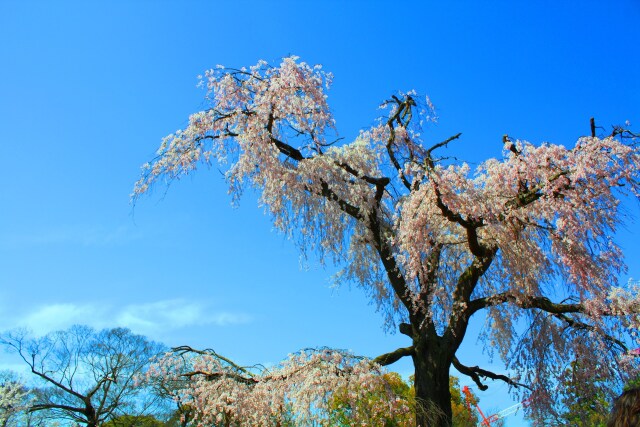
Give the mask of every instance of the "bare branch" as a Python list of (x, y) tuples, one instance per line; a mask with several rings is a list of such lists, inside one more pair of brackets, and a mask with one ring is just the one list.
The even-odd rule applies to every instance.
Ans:
[(601, 330), (592, 325), (587, 324), (562, 313), (552, 313), (555, 317), (563, 321), (567, 324), (567, 327), (579, 330), (584, 330), (588, 331), (597, 332), (604, 340), (616, 345), (620, 348), (621, 351), (626, 353), (628, 351), (628, 347), (624, 343), (618, 339), (608, 334), (603, 333)]
[(391, 96), (398, 105), (398, 107), (394, 114), (387, 120), (387, 124), (390, 133), (386, 145), (387, 153), (391, 162), (398, 173), (403, 184), (407, 189), (411, 190), (411, 184), (404, 174), (403, 168), (398, 161), (393, 151), (393, 144), (395, 141), (396, 136), (394, 122), (398, 122), (400, 125), (404, 125), (399, 118), (405, 109), (410, 109), (412, 105), (415, 105), (415, 101), (409, 96), (403, 101), (401, 101), (395, 96)]
[(454, 356), (453, 361), (453, 366), (461, 373), (470, 377), (476, 384), (480, 390), (487, 390), (489, 387), (482, 382), (481, 378), (489, 378), (495, 380), (499, 380), (503, 381), (511, 386), (518, 387), (523, 387), (528, 389), (532, 389), (528, 385), (519, 383), (504, 375), (495, 373), (481, 368), (477, 366), (469, 367), (459, 362), (458, 358)]
[(192, 378), (199, 375), (204, 376), (206, 380), (210, 381), (214, 381), (224, 377), (225, 378), (230, 378), (236, 381), (244, 384), (251, 385), (255, 384), (259, 382), (257, 379), (250, 377), (245, 377), (241, 375), (230, 372), (217, 372), (195, 371), (186, 373), (179, 375), (186, 378)]
[(408, 347), (399, 348), (392, 352), (387, 353), (377, 357), (372, 361), (382, 366), (387, 366), (394, 363), (400, 359), (406, 356), (411, 356), (414, 352), (413, 346)]
[(517, 296), (509, 292), (505, 292), (494, 295), (480, 298), (470, 301), (467, 307), (468, 316), (482, 309), (502, 304), (506, 302), (510, 302), (521, 308), (526, 309), (536, 308), (552, 314), (577, 313), (583, 312), (584, 308), (582, 304), (576, 304), (554, 303), (549, 298), (540, 296)]
[[(456, 133), (458, 134), (452, 136), (441, 142), (434, 145), (427, 150), (427, 155), (430, 160), (431, 154), (432, 152), (438, 148), (449, 145), (448, 144), (448, 143), (459, 138), (462, 134), (463, 133)], [(429, 166), (433, 167), (433, 163)]]
[(187, 353), (192, 353), (200, 355), (207, 355), (212, 356), (219, 360), (221, 360), (238, 371), (249, 374), (251, 374), (249, 370), (236, 364), (236, 363), (212, 350), (213, 349), (198, 350), (186, 345), (174, 347), (170, 350), (179, 355), (183, 355)]
[[(585, 313), (584, 305), (573, 303), (569, 304), (565, 303), (554, 303), (549, 298), (540, 296), (526, 296), (517, 298), (511, 294), (506, 292), (488, 297), (479, 298), (470, 302), (467, 307), (467, 312), (469, 316), (481, 309), (498, 305), (506, 302), (510, 302), (523, 309), (537, 309), (549, 314), (566, 323), (568, 327), (580, 330), (586, 330), (596, 332), (606, 340), (616, 345), (623, 351), (627, 351), (627, 347), (623, 342), (608, 334), (604, 334), (600, 329), (569, 316), (567, 314), (581, 314)], [(605, 312), (601, 315), (608, 317), (614, 314)]]
[(59, 409), (71, 412), (83, 414), (86, 408), (82, 407), (75, 407), (67, 405), (49, 403), (47, 404), (35, 404), (30, 406), (28, 410), (30, 412), (34, 412), (44, 410), (55, 409)]

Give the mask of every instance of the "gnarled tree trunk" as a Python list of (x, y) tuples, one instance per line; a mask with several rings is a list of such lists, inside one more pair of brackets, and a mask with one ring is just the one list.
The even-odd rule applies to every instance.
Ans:
[(450, 427), (452, 422), (451, 395), (449, 384), (449, 370), (452, 362), (444, 350), (440, 348), (441, 340), (424, 338), (414, 341), (414, 353), (412, 357), (415, 369), (416, 426), (425, 427)]

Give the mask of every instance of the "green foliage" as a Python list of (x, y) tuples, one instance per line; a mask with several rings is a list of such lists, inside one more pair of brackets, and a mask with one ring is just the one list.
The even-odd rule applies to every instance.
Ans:
[[(377, 389), (358, 399), (355, 402), (350, 400), (346, 390), (336, 390), (334, 394), (330, 405), (329, 420), (332, 426), (341, 427), (355, 427), (352, 419), (352, 415), (355, 411), (380, 414), (380, 411), (375, 411), (374, 408), (379, 407), (391, 396), (397, 396), (402, 399), (406, 400), (409, 404), (414, 400), (414, 395), (413, 388), (403, 381), (399, 374), (392, 372), (384, 375), (388, 389)], [(404, 416), (400, 418), (396, 417), (392, 418), (381, 415), (375, 419), (371, 420), (373, 425), (384, 427), (405, 427), (410, 425), (415, 419), (415, 415), (412, 411), (408, 411)]]
[[(564, 406), (564, 410), (560, 415), (560, 424), (572, 427), (605, 427), (613, 407), (612, 388), (612, 384), (601, 377), (594, 375), (589, 381), (577, 382), (569, 385), (569, 392), (562, 394), (562, 402)], [(625, 391), (640, 387), (640, 376), (626, 383), (623, 390)], [(580, 364), (574, 361), (567, 370), (566, 383), (571, 376), (582, 367)]]
[[(465, 399), (460, 389), (458, 377), (450, 376), (449, 379), (449, 386), (451, 394), (452, 414), (453, 414), (452, 427), (473, 427), (477, 425), (478, 419), (475, 411), (470, 412), (465, 402)], [(478, 404), (479, 400), (477, 396), (471, 392), (471, 400), (469, 403), (474, 407)]]
[(640, 376), (638, 376), (627, 383), (624, 388), (624, 391), (628, 391), (628, 390), (640, 388)]
[(165, 427), (169, 424), (167, 424), (150, 415), (123, 415), (114, 418), (101, 426), (105, 427)]
[(559, 424), (574, 427), (605, 427), (611, 407), (611, 384), (605, 379), (597, 375), (588, 376), (588, 381), (583, 380), (584, 376), (584, 366), (574, 360), (566, 370), (563, 378), (561, 390), (566, 390), (559, 396), (563, 407), (560, 417)]
[[(385, 374), (387, 390), (376, 390), (355, 402), (350, 402), (344, 390), (337, 390), (334, 394), (329, 417), (332, 426), (341, 427), (356, 427), (350, 416), (354, 410), (372, 413), (381, 413), (372, 409), (378, 407), (391, 395), (395, 396), (406, 401), (409, 409), (403, 416), (392, 418), (383, 416), (372, 420), (371, 425), (383, 427), (413, 427), (415, 423), (415, 390), (413, 384), (405, 382), (398, 373), (393, 372)], [(475, 427), (478, 422), (476, 412), (470, 412), (466, 405), (465, 400), (460, 388), (458, 378), (451, 376), (449, 381), (453, 416), (452, 427)], [(476, 405), (479, 400), (473, 393), (471, 405)]]
[(189, 419), (189, 411), (183, 412), (179, 410), (175, 410), (172, 414), (165, 423), (164, 422), (165, 427), (182, 427), (186, 426)]
[(568, 426), (579, 427), (605, 427), (609, 412), (610, 405), (609, 400), (601, 396), (597, 396), (588, 398), (575, 397), (573, 402), (567, 408), (566, 412), (562, 414), (563, 423)]

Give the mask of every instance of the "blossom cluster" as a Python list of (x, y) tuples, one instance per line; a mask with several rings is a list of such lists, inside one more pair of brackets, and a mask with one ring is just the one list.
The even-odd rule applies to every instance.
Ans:
[(29, 392), (26, 388), (25, 385), (17, 381), (10, 380), (0, 383), (0, 425), (6, 425), (9, 419), (22, 411), (26, 411), (29, 405)]
[[(331, 425), (331, 413), (335, 408), (334, 393), (340, 391), (341, 405), (350, 405), (354, 409), (347, 412), (352, 425), (375, 425), (375, 421), (394, 416), (406, 416), (410, 412), (409, 405), (405, 398), (393, 394), (382, 369), (367, 359), (356, 357), (347, 352), (327, 349), (301, 351), (291, 355), (284, 361), (273, 367), (241, 368), (212, 352), (201, 352), (189, 355), (172, 352), (157, 360), (146, 376), (153, 382), (160, 382), (173, 389), (173, 397), (193, 409), (190, 424), (199, 426), (214, 425), (237, 426), (310, 425)], [(356, 404), (381, 391), (387, 395), (385, 399), (377, 399), (367, 407), (367, 411), (361, 411)]]

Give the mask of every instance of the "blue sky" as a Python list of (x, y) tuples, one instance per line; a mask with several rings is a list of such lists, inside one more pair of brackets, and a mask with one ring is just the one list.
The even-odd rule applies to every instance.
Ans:
[[(0, 154), (0, 330), (27, 325), (39, 334), (78, 323), (99, 327), (124, 326), (170, 345), (189, 344), (195, 347), (210, 347), (243, 363), (273, 362), (302, 347), (331, 346), (373, 356), (408, 344), (403, 336), (383, 333), (382, 319), (357, 287), (330, 289), (332, 270), (312, 262), (304, 269), (292, 244), (276, 233), (250, 193), (235, 210), (218, 170), (203, 170), (131, 205), (128, 199), (141, 165), (151, 159), (162, 137), (185, 125), (188, 115), (202, 107), (203, 91), (196, 88), (198, 74), (218, 64), (240, 67), (293, 54), (336, 74), (329, 96), (340, 134), (348, 140), (373, 123), (379, 103), (397, 90), (414, 89), (431, 97), (441, 119), (425, 131), (427, 141), (439, 141), (460, 131), (464, 136), (450, 148), (451, 154), (472, 162), (501, 155), (501, 135), (572, 145), (578, 136), (587, 134), (592, 115), (602, 127), (629, 121), (640, 129), (640, 39), (635, 23), (640, 22), (640, 4), (635, 1), (496, 2), (260, 1), (5, 1), (0, 1)], [(636, 218), (619, 235), (630, 268), (627, 276), (640, 277), (639, 226)], [(506, 387), (497, 384), (480, 396), (482, 407), (499, 409), (510, 405)], [(474, 336), (468, 337), (460, 360), (470, 363), (491, 363), (479, 353)], [(629, 212), (638, 219), (638, 202), (626, 201)], [(509, 419), (506, 426), (527, 425), (518, 417)], [(11, 367), (11, 357), (1, 354), (0, 363)], [(406, 362), (396, 368), (405, 374), (410, 370)]]

